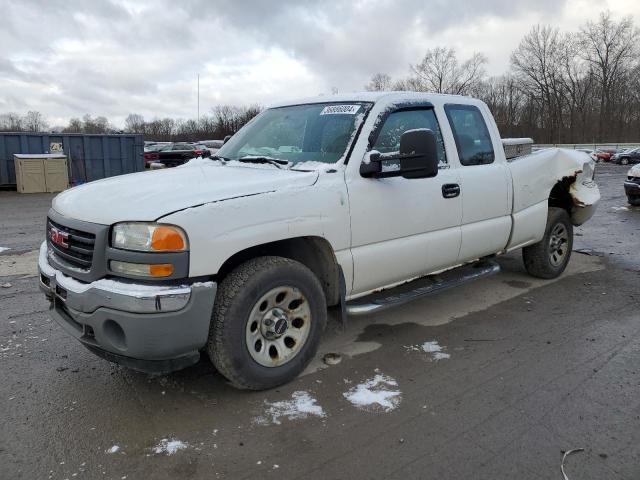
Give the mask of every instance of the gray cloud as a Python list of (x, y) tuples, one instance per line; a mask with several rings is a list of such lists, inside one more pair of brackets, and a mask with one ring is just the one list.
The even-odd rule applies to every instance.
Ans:
[[(119, 123), (130, 112), (140, 112), (147, 116), (193, 116), (195, 112), (195, 77), (201, 73), (201, 112), (218, 103), (266, 103), (293, 95), (313, 95), (329, 91), (334, 86), (343, 91), (360, 90), (374, 72), (384, 71), (394, 75), (405, 74), (409, 63), (415, 63), (426, 49), (441, 44), (438, 40), (445, 32), (475, 30), (481, 37), (483, 23), (491, 20), (510, 21), (535, 20), (544, 15), (560, 15), (569, 0), (487, 0), (480, 2), (465, 0), (329, 0), (325, 1), (197, 0), (182, 1), (158, 0), (143, 2), (132, 0), (0, 0), (0, 10), (5, 14), (0, 31), (0, 108), (7, 110), (37, 109), (51, 117), (62, 120), (87, 113), (107, 116)], [(515, 47), (518, 37), (504, 39)]]

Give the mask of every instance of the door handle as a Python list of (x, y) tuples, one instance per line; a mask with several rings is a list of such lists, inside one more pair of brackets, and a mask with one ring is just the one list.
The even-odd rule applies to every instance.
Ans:
[(443, 184), (442, 187), (442, 194), (444, 198), (452, 198), (456, 197), (460, 195), (460, 185), (456, 184)]

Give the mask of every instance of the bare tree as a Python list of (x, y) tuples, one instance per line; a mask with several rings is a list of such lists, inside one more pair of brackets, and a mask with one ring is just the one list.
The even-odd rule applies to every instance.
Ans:
[(375, 73), (372, 77), (369, 83), (364, 87), (368, 91), (388, 91), (392, 90), (392, 78), (388, 74), (384, 73)]
[(549, 142), (558, 141), (560, 120), (559, 116), (560, 108), (558, 101), (561, 95), (557, 89), (563, 84), (559, 81), (561, 60), (561, 36), (558, 29), (545, 26), (536, 25), (526, 34), (511, 56), (511, 65), (522, 90), (526, 95), (531, 113), (540, 112), (535, 117), (540, 120), (539, 128), (551, 135), (543, 140)]
[(24, 127), (27, 131), (34, 132), (39, 132), (45, 130), (48, 126), (48, 124), (41, 113), (37, 111), (28, 111), (23, 120)]
[(419, 87), (419, 90), (462, 95), (468, 94), (478, 87), (486, 75), (485, 68), (488, 59), (481, 53), (474, 53), (471, 57), (462, 63), (458, 61), (456, 52), (453, 48), (437, 47), (427, 51), (420, 63), (411, 66), (411, 70), (415, 74), (413, 85)]
[(127, 116), (125, 120), (125, 131), (132, 133), (144, 133), (145, 121), (143, 116), (139, 114), (133, 113)]
[(599, 19), (595, 22), (587, 22), (580, 32), (581, 45), (584, 58), (591, 65), (594, 76), (599, 87), (599, 105), (600, 109), (599, 124), (599, 135), (602, 139), (610, 133), (605, 126), (611, 123), (616, 92), (620, 92), (619, 86), (638, 63), (638, 44), (640, 33), (633, 23), (632, 17), (625, 17), (617, 23), (612, 17), (611, 13), (607, 11), (600, 14)]
[(111, 129), (110, 123), (106, 117), (102, 116), (95, 117), (95, 118), (88, 114), (84, 114), (82, 121), (82, 132), (85, 133), (98, 134), (102, 134), (109, 133)]
[(528, 126), (524, 126), (522, 120), (522, 114), (526, 99), (518, 85), (518, 81), (513, 75), (507, 74), (502, 76), (490, 78), (482, 83), (477, 90), (476, 95), (486, 103), (492, 112), (499, 129), (512, 135), (520, 137), (532, 134), (527, 130)]
[(67, 127), (65, 128), (64, 128), (63, 132), (68, 133), (82, 133), (83, 129), (83, 125), (81, 120), (78, 118), (71, 118)]
[(23, 120), (21, 116), (16, 113), (11, 112), (4, 114), (0, 115), (0, 130), (3, 131), (14, 132), (18, 132), (23, 130)]

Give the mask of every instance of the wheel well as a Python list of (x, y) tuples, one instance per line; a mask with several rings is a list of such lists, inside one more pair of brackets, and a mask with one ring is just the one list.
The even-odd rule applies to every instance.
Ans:
[(549, 207), (554, 207), (561, 208), (567, 211), (570, 216), (574, 205), (573, 199), (570, 193), (570, 186), (575, 180), (575, 178), (564, 178), (557, 182), (552, 189), (549, 196)]
[(237, 253), (224, 262), (216, 276), (219, 281), (239, 265), (255, 257), (271, 255), (283, 257), (298, 261), (308, 267), (318, 278), (323, 288), (328, 306), (338, 305), (340, 298), (340, 270), (332, 248), (328, 241), (319, 237), (299, 237), (264, 244), (248, 248)]

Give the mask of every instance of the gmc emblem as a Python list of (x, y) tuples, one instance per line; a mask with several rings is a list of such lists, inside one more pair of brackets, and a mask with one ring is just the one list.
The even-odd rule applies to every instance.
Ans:
[(59, 246), (64, 248), (68, 248), (69, 244), (67, 243), (69, 235), (68, 233), (62, 231), (52, 226), (50, 228), (50, 238), (53, 243)]

